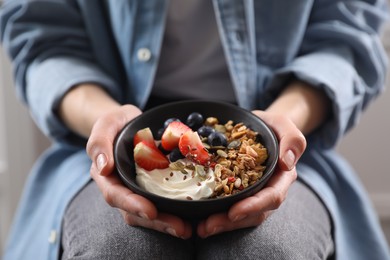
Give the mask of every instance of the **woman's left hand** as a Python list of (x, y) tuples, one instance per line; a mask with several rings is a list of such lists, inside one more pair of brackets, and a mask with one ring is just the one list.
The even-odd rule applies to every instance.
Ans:
[(275, 172), (263, 189), (256, 194), (241, 201), (233, 205), (228, 212), (215, 214), (210, 216), (205, 220), (199, 223), (197, 230), (198, 235), (203, 238), (220, 233), (233, 230), (260, 225), (270, 214), (282, 204), (286, 197), (288, 190), (291, 185), (297, 178), (297, 173), (295, 167), (297, 161), (304, 151), (306, 147), (306, 141), (304, 135), (288, 117), (284, 115), (261, 111), (252, 111), (267, 123), (274, 131), (279, 141), (279, 160)]

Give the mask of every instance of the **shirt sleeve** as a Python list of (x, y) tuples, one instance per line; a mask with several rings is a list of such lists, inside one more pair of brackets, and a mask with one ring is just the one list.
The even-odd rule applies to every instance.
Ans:
[(279, 92), (292, 76), (315, 87), (322, 89), (330, 99), (332, 103), (332, 111), (328, 121), (319, 129), (308, 136), (309, 142), (318, 144), (322, 147), (327, 148), (335, 146), (340, 138), (358, 122), (362, 112), (377, 95), (383, 91), (387, 67), (387, 57), (382, 45), (379, 33), (380, 27), (387, 18), (387, 7), (384, 1), (337, 1), (324, 0), (315, 2), (302, 45), (299, 56), (287, 66), (277, 71), (271, 83), (270, 92), (274, 94)]
[(88, 37), (83, 24), (83, 20), (74, 1), (31, 1), (11, 0), (5, 2), (0, 10), (0, 33), (2, 45), (12, 59), (16, 87), (18, 96), (28, 105), (33, 118), (42, 131), (49, 137), (59, 142), (72, 143), (86, 142), (64, 125), (58, 117), (56, 113), (59, 103), (65, 93), (77, 84), (86, 83), (97, 83), (116, 99), (120, 97), (121, 91), (116, 81), (107, 74), (102, 68), (98, 66), (90, 46)]

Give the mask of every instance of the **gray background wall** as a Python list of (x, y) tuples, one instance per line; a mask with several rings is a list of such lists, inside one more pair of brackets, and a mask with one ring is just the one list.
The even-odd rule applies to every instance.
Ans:
[[(0, 255), (2, 254), (5, 238), (8, 233), (11, 221), (15, 211), (26, 176), (33, 162), (41, 152), (48, 144), (47, 140), (40, 134), (30, 119), (27, 110), (16, 100), (12, 84), (10, 66), (5, 57), (3, 52), (0, 52)], [(357, 171), (369, 193), (373, 203), (381, 219), (382, 225), (386, 233), (388, 241), (390, 241), (390, 172), (388, 164), (390, 160), (390, 90), (390, 84), (388, 84), (387, 90), (366, 112), (361, 119), (360, 125), (348, 134), (341, 144), (337, 148), (352, 164)], [(387, 25), (383, 38), (388, 54), (390, 54), (390, 26)]]

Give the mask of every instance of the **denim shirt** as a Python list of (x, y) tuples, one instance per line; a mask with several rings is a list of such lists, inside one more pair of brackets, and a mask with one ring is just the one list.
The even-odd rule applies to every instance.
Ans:
[[(385, 1), (287, 0), (213, 0), (217, 23), (229, 70), (240, 106), (249, 109), (266, 109), (290, 79), (297, 78), (323, 90), (332, 102), (331, 116), (321, 129), (308, 136), (308, 147), (297, 167), (299, 178), (313, 188), (327, 207), (333, 220), (337, 259), (390, 259), (390, 254), (376, 215), (363, 187), (352, 169), (333, 149), (338, 140), (358, 122), (364, 108), (383, 90), (387, 61), (378, 33), (383, 20), (387, 18)], [(60, 121), (55, 112), (62, 97), (72, 87), (83, 82), (93, 82), (99, 84), (121, 103), (130, 103), (144, 108), (152, 89), (162, 43), (168, 1), (140, 0), (93, 1), (85, 0), (60, 0), (54, 1), (28, 0), (10, 0), (5, 2), (0, 13), (1, 43), (13, 61), (17, 94), (29, 108), (35, 121), (42, 131), (53, 140), (53, 146), (41, 156), (31, 171), (11, 231), (5, 253), (5, 259), (57, 259), (60, 252), (61, 223), (64, 212), (70, 200), (90, 179), (89, 173), (90, 161), (85, 152), (85, 140), (75, 135)]]

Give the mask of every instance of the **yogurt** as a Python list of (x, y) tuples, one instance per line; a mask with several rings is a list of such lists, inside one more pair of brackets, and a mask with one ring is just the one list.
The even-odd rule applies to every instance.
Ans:
[[(139, 186), (143, 188), (147, 191), (163, 197), (174, 199), (189, 200), (194, 200), (207, 199), (213, 194), (215, 186), (215, 178), (213, 170), (209, 168), (200, 174), (195, 170), (186, 169), (182, 171), (178, 170), (172, 170), (171, 168), (161, 169), (157, 169), (150, 171), (148, 171), (136, 165), (136, 174), (137, 172), (136, 180)], [(193, 163), (185, 159), (179, 161), (185, 164), (191, 164), (195, 167), (197, 166)]]

